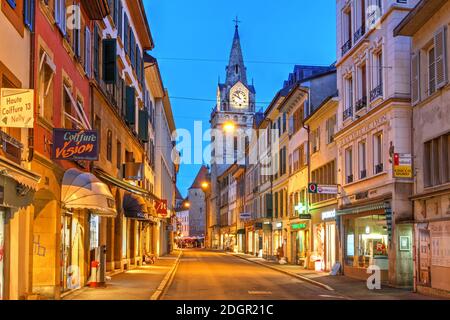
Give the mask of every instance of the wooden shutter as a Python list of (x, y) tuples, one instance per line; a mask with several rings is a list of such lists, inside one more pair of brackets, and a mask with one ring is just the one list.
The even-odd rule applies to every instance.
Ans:
[(136, 99), (135, 92), (135, 88), (133, 87), (127, 86), (126, 89), (126, 120), (127, 124), (132, 125), (136, 124), (135, 123)]
[(125, 12), (124, 19), (123, 30), (124, 48), (126, 53), (128, 54), (129, 52), (129, 33), (130, 25), (129, 27), (128, 17), (126, 13)]
[(27, 28), (31, 31), (33, 31), (34, 25), (34, 13), (35, 7), (34, 9), (35, 3), (35, 1), (33, 0), (24, 0), (23, 4), (24, 8), (23, 6), (24, 23)]
[(266, 216), (267, 218), (271, 218), (273, 215), (273, 207), (272, 194), (266, 194)]
[(117, 57), (116, 59), (117, 51), (117, 44), (116, 39), (104, 39), (103, 42), (103, 81), (107, 84), (116, 84), (117, 64)]
[(411, 99), (412, 105), (416, 105), (420, 100), (420, 52), (418, 51), (414, 53), (413, 54), (411, 60)]
[(434, 37), (435, 59), (435, 66), (436, 88), (438, 89), (442, 87), (447, 83), (446, 48), (446, 28), (442, 27), (435, 33)]
[(85, 29), (85, 70), (88, 77), (91, 77), (91, 33), (89, 28), (87, 26)]
[(149, 141), (149, 135), (148, 128), (149, 128), (148, 124), (149, 118), (147, 109), (143, 109), (139, 110), (139, 126), (138, 131), (140, 140), (145, 143)]
[(122, 39), (123, 41), (122, 33), (123, 27), (123, 12), (122, 1), (120, 0), (118, 0), (118, 19), (117, 26), (118, 34)]

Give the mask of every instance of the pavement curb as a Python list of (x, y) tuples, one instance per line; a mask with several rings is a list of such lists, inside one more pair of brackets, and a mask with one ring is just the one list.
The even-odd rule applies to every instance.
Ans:
[(183, 255), (183, 251), (181, 249), (180, 252), (172, 269), (167, 273), (162, 281), (156, 290), (152, 295), (150, 299), (151, 300), (160, 300), (163, 295), (172, 282), (176, 272), (182, 255)]
[(232, 255), (241, 259), (269, 268), (280, 272), (291, 276), (302, 280), (306, 282), (308, 282), (314, 285), (325, 289), (329, 291), (335, 291), (335, 289), (327, 285), (322, 283), (300, 275), (295, 273), (284, 270), (261, 262), (248, 259), (247, 258), (237, 254), (229, 253)]

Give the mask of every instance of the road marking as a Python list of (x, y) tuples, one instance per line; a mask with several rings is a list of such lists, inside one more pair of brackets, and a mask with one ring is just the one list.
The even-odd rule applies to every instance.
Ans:
[(341, 296), (325, 295), (319, 295), (319, 297), (330, 298), (337, 299), (335, 298), (340, 299), (348, 299), (345, 297)]
[(248, 291), (248, 294), (253, 295), (272, 295), (272, 292), (270, 291)]

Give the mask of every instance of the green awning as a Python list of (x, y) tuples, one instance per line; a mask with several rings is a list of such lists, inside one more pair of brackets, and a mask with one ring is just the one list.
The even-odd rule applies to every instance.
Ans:
[(381, 202), (382, 203), (377, 203), (368, 205), (350, 208), (339, 210), (337, 212), (337, 216), (339, 216), (349, 214), (356, 214), (377, 210), (386, 209), (390, 207), (389, 203)]

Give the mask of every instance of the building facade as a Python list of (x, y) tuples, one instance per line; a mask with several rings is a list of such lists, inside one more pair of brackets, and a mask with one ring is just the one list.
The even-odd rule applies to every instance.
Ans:
[(412, 198), (414, 209), (414, 231), (413, 242), (410, 238), (402, 237), (404, 249), (415, 248), (415, 286), (419, 292), (442, 295), (448, 297), (450, 289), (450, 268), (448, 251), (450, 226), (450, 125), (448, 94), (449, 55), (449, 38), (448, 28), (450, 21), (450, 1), (419, 1), (417, 5), (400, 23), (394, 31), (395, 36), (411, 37), (412, 42), (411, 75), (411, 97), (413, 108), (413, 121), (414, 185)]
[(413, 233), (413, 209), (409, 200), (413, 186), (413, 179), (404, 177), (397, 177), (393, 172), (393, 153), (412, 154), (411, 133), (411, 114), (409, 76), (410, 68), (410, 40), (406, 38), (394, 38), (393, 29), (416, 2), (378, 1), (375, 5), (362, 1), (337, 1), (337, 81), (339, 93), (339, 105), (337, 119), (337, 133), (335, 139), (338, 148), (337, 153), (338, 183), (342, 186), (338, 203), (339, 209), (337, 213), (340, 222), (341, 258), (342, 271), (346, 275), (366, 280), (368, 267), (381, 269), (382, 280), (396, 286), (407, 287), (412, 285), (413, 275), (413, 250), (400, 250), (399, 241), (401, 237), (411, 237)]

